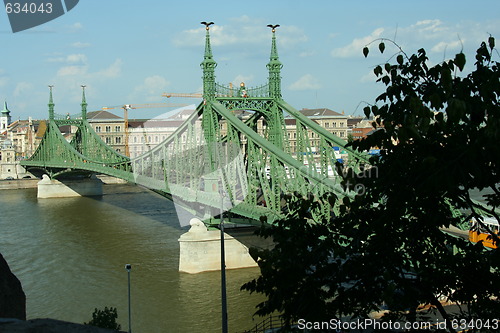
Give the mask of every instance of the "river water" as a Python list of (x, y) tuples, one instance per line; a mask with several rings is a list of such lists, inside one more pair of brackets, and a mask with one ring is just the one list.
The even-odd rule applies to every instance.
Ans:
[[(104, 196), (52, 199), (36, 199), (36, 189), (0, 190), (0, 250), (14, 273), (20, 280), (27, 297), (27, 319), (50, 318), (80, 323), (89, 321), (95, 308), (116, 307), (122, 330), (128, 331), (128, 305), (126, 264), (132, 264), (131, 281), (132, 329), (133, 333), (198, 332), (221, 332), (220, 272), (210, 272), (191, 275), (178, 272), (179, 236), (188, 230), (179, 225), (173, 205), (170, 201), (144, 189), (130, 185), (104, 185)], [(230, 332), (239, 332), (252, 327), (262, 319), (252, 317), (257, 304), (263, 297), (239, 290), (241, 285), (257, 276), (258, 268), (227, 270), (228, 316)]]

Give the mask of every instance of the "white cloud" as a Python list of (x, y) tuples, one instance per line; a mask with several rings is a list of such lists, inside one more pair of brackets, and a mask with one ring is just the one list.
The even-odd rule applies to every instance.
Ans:
[(370, 70), (369, 72), (364, 75), (360, 78), (360, 82), (364, 83), (371, 82), (369, 83), (376, 82), (377, 78), (378, 77), (374, 74), (373, 70)]
[[(480, 42), (488, 38), (488, 33), (494, 34), (499, 30), (500, 20), (492, 20), (480, 23), (470, 21), (452, 22), (447, 22), (436, 19), (421, 20), (409, 25), (401, 27), (379, 27), (367, 36), (359, 37), (354, 39), (348, 44), (334, 49), (330, 54), (334, 57), (345, 58), (354, 56), (358, 57), (362, 57), (362, 48), (379, 38), (387, 38), (395, 41), (406, 53), (413, 53), (420, 48), (424, 48), (429, 53), (445, 53), (452, 55), (464, 49), (471, 51), (475, 50), (479, 46)], [(391, 55), (399, 50), (387, 41), (385, 54)], [(372, 44), (373, 49), (377, 48), (376, 44)]]
[(93, 77), (104, 78), (114, 78), (118, 77), (121, 73), (123, 62), (120, 58), (117, 58), (111, 65), (104, 69), (95, 73), (91, 74)]
[(384, 28), (376, 28), (370, 35), (359, 38), (354, 39), (350, 44), (343, 47), (337, 48), (332, 51), (331, 54), (334, 57), (344, 58), (348, 57), (357, 56), (362, 56), (362, 49), (368, 44), (374, 40), (381, 37), (383, 32), (384, 32)]
[[(269, 43), (271, 38), (271, 30), (265, 26), (270, 22), (266, 22), (261, 19), (256, 19), (243, 15), (244, 16), (229, 19), (229, 23), (225, 25), (214, 25), (210, 26), (211, 46), (240, 45), (245, 45), (254, 44), (265, 45), (266, 41)], [(206, 31), (204, 26), (200, 26), (199, 28), (186, 30), (174, 37), (173, 42), (176, 46), (183, 47), (191, 47), (204, 45)], [(308, 40), (303, 30), (295, 26), (284, 26), (277, 29), (277, 39), (279, 44), (284, 47), (289, 47)]]
[[(308, 41), (308, 37), (303, 30), (295, 26), (284, 26), (277, 29), (276, 36), (279, 45), (286, 47), (292, 47), (298, 44)], [(269, 39), (269, 30), (266, 34), (266, 39)]]
[(442, 41), (433, 46), (430, 50), (435, 53), (441, 53), (446, 52), (448, 48), (454, 50), (458, 49), (462, 46), (465, 41), (455, 40), (457, 41), (446, 42)]
[(83, 25), (79, 22), (77, 22), (75, 23), (71, 25), (70, 25), (68, 30), (71, 32), (76, 32), (83, 29)]
[(301, 58), (305, 58), (310, 57), (315, 55), (317, 53), (314, 51), (304, 51), (300, 53), (297, 55)]
[(5, 75), (5, 71), (2, 69), (0, 69), (0, 87), (2, 87), (6, 86), (9, 80), (9, 77)]
[(448, 30), (443, 26), (443, 22), (437, 19), (432, 20), (428, 19), (429, 20), (423, 20), (419, 21), (415, 24), (412, 26), (410, 26), (410, 29), (423, 32), (430, 33), (439, 33)]
[(321, 88), (321, 84), (319, 82), (315, 77), (310, 74), (306, 74), (300, 78), (295, 82), (289, 86), (290, 91), (291, 90), (316, 90)]
[(68, 76), (82, 76), (86, 75), (88, 68), (88, 66), (82, 66), (73, 65), (69, 66), (65, 66), (60, 68), (57, 73), (57, 76), (61, 77)]
[[(79, 80), (87, 80), (117, 78), (121, 73), (121, 69), (123, 64), (122, 60), (118, 58), (111, 64), (107, 67), (101, 70), (94, 72), (89, 72), (90, 67), (87, 63), (87, 58), (83, 55), (71, 55), (65, 58), (64, 62), (69, 63), (70, 65), (61, 67), (57, 72), (58, 77), (78, 76)], [(70, 64), (73, 63), (77, 63), (80, 62), (80, 64)]]
[(84, 64), (87, 63), (87, 57), (83, 54), (71, 54), (65, 57), (63, 56), (56, 57), (52, 57), (47, 59), (48, 62), (60, 63), (64, 63), (71, 64), (80, 63)]
[(139, 103), (144, 100), (147, 101), (159, 101), (161, 95), (171, 83), (165, 79), (165, 78), (159, 75), (154, 75), (145, 78), (141, 85), (136, 86), (131, 96), (129, 96), (133, 103)]
[(86, 63), (87, 61), (87, 57), (83, 54), (72, 54), (67, 56), (67, 60), (65, 60), (69, 63)]
[(33, 88), (33, 85), (31, 83), (25, 82), (19, 82), (16, 86), (16, 87), (14, 91), (13, 96), (17, 97), (27, 93), (28, 92)]
[(91, 44), (89, 43), (79, 42), (75, 42), (71, 44), (72, 47), (77, 48), (86, 48), (91, 46)]

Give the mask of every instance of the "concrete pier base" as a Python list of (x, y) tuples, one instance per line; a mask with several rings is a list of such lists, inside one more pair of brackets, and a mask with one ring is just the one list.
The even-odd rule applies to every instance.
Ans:
[[(179, 239), (180, 248), (179, 271), (189, 273), (198, 273), (208, 271), (220, 270), (221, 261), (220, 230), (207, 230), (206, 226), (198, 219), (193, 218), (190, 222), (191, 226), (188, 232), (181, 235)], [(257, 266), (257, 264), (248, 253), (248, 248), (232, 236), (225, 234), (224, 240), (225, 248), (225, 259), (226, 269), (231, 269), (251, 267)]]
[(61, 181), (49, 178), (47, 175), (43, 175), (42, 180), (38, 182), (37, 187), (38, 188), (37, 195), (38, 198), (59, 198), (66, 197), (89, 196), (95, 196), (104, 194), (102, 188), (103, 182), (94, 176), (85, 179), (73, 180), (65, 180)]

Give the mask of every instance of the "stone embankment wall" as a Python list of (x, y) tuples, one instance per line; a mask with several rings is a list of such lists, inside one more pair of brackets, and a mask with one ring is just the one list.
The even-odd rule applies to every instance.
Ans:
[(0, 190), (7, 189), (18, 189), (33, 188), (37, 188), (37, 183), (41, 180), (36, 178), (34, 179), (26, 179), (4, 180), (0, 180)]

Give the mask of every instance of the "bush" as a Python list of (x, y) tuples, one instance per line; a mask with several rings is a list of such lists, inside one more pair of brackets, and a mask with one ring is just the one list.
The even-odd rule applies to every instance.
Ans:
[(105, 307), (103, 311), (96, 308), (95, 309), (92, 315), (92, 320), (87, 323), (84, 323), (84, 325), (89, 325), (107, 329), (120, 330), (122, 326), (116, 322), (117, 317), (118, 317), (117, 313), (117, 309), (112, 307)]

